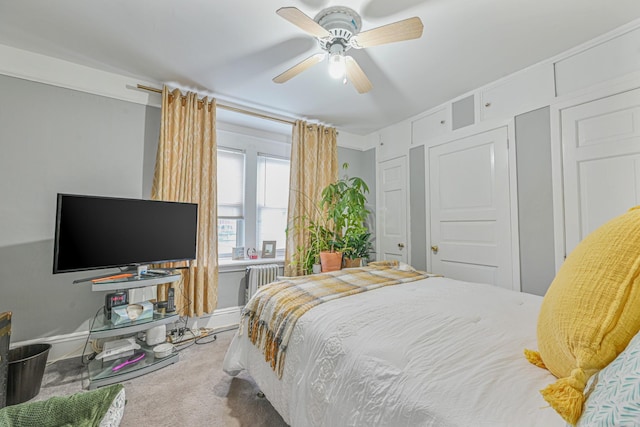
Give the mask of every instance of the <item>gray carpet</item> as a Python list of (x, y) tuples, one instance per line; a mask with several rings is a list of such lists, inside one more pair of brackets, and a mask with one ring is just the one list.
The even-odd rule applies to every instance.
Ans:
[[(233, 378), (222, 371), (223, 358), (235, 331), (217, 333), (217, 340), (207, 344), (193, 345), (180, 351), (180, 361), (162, 369), (122, 383), (126, 391), (127, 404), (121, 426), (126, 427), (153, 426), (207, 426), (278, 427), (287, 425), (266, 399), (258, 397), (259, 390), (252, 379), (245, 373)], [(64, 396), (87, 389), (88, 382), (86, 370), (77, 358), (62, 361), (49, 365), (46, 369), (40, 393), (34, 400), (42, 400), (52, 396)]]

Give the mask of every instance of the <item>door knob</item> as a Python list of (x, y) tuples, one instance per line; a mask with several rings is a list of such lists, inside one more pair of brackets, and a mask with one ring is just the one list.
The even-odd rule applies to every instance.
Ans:
[(398, 243), (398, 248), (402, 250), (405, 246), (403, 243)]
[(432, 245), (434, 246), (431, 246), (431, 249), (434, 254), (437, 254), (439, 249), (440, 248), (436, 245)]

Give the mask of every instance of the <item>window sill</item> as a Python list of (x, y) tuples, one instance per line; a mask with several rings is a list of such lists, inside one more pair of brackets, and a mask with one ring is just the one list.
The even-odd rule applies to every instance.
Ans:
[(276, 263), (274, 264), (284, 265), (284, 257), (277, 257), (275, 258), (242, 259), (241, 260), (221, 259), (218, 260), (219, 270), (221, 273), (233, 271), (239, 271), (244, 269), (248, 266), (252, 265), (267, 264)]

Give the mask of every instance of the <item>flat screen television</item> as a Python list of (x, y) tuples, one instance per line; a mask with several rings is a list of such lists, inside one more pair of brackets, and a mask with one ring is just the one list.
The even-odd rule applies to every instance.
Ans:
[(58, 194), (57, 199), (53, 273), (58, 273), (149, 264), (154, 263), (196, 259), (197, 226), (197, 204), (133, 199), (64, 194)]

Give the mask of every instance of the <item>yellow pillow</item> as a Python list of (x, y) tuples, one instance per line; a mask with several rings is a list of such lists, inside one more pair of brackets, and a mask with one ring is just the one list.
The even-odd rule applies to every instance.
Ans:
[(530, 361), (538, 366), (545, 367), (560, 379), (540, 392), (544, 398), (568, 423), (575, 424), (579, 419), (584, 401), (584, 387), (589, 377), (607, 365), (621, 352), (640, 329), (640, 205), (605, 224), (586, 237), (568, 256), (545, 295), (538, 320), (537, 332), (539, 353), (526, 350), (525, 354)]

